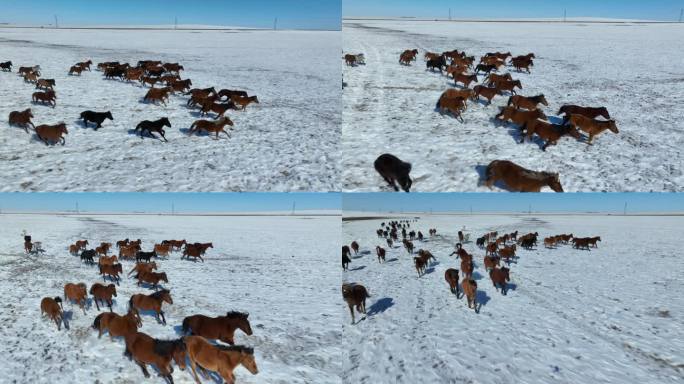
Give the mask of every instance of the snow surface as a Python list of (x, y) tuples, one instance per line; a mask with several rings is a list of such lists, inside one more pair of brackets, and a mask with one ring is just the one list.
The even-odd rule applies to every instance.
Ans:
[[(15, 66), (13, 73), (0, 73), (0, 130), (1, 191), (322, 191), (339, 190), (340, 159), (339, 150), (341, 115), (340, 94), (340, 32), (288, 31), (137, 31), (79, 30), (0, 29), (0, 61), (11, 60)], [(168, 107), (141, 103), (148, 88), (103, 79), (101, 71), (84, 72), (81, 77), (66, 75), (71, 65), (89, 59), (94, 62), (119, 61), (134, 64), (143, 58), (183, 63), (185, 70), (180, 76), (192, 79), (193, 87), (243, 89), (258, 96), (260, 104), (252, 104), (244, 111), (230, 111), (226, 114), (236, 123), (230, 139), (213, 140), (206, 136), (186, 136), (188, 128), (198, 118), (198, 111), (184, 107), (189, 96), (172, 96)], [(6, 120), (10, 111), (29, 108), (33, 108), (35, 125), (67, 122), (66, 146), (46, 146), (20, 128), (8, 126)], [(18, 66), (41, 65), (44, 78), (56, 78), (57, 108), (35, 105), (30, 102), (35, 89), (16, 74)], [(168, 143), (132, 135), (132, 130), (141, 120), (154, 120), (168, 115), (172, 125), (167, 131)], [(105, 121), (102, 129), (83, 128), (79, 116), (83, 110), (112, 111), (115, 121)]]
[[(358, 324), (352, 325), (346, 304), (339, 298), (340, 310), (344, 312), (343, 331), (348, 357), (344, 365), (344, 381), (352, 383), (681, 383), (684, 379), (684, 340), (682, 336), (684, 311), (680, 238), (684, 217), (537, 216), (533, 215), (423, 216), (410, 228), (427, 234), (429, 228), (436, 228), (439, 234), (423, 242), (415, 241), (415, 247), (430, 250), (437, 259), (419, 279), (410, 256), (399, 245), (387, 250), (386, 264), (377, 264), (375, 245), (387, 247), (384, 239), (377, 238), (375, 231), (386, 216), (365, 214), (378, 219), (343, 222), (343, 242), (358, 241), (361, 247), (359, 258), (353, 258), (343, 281), (363, 283), (371, 295), (367, 302), (368, 316), (357, 315)], [(511, 265), (511, 279), (507, 296), (496, 292), (482, 264), (484, 252), (474, 245), (475, 238), (494, 229), (503, 232), (539, 232), (540, 237), (566, 233), (582, 236), (602, 236), (597, 250), (580, 251), (563, 244), (556, 249), (518, 250), (519, 259)], [(465, 298), (458, 299), (450, 292), (443, 273), (448, 268), (460, 269), (460, 260), (448, 256), (457, 241), (456, 233), (464, 226), (472, 241), (463, 247), (475, 257), (474, 277), (478, 284), (477, 300), (482, 303), (479, 314), (468, 308)]]
[[(70, 329), (58, 331), (54, 323), (40, 317), (40, 299), (46, 296), (61, 296), (65, 282), (84, 282), (88, 285), (102, 281), (95, 268), (81, 264), (78, 257), (70, 256), (65, 247), (79, 238), (89, 239), (91, 243), (141, 237), (144, 249), (149, 250), (155, 242), (170, 238), (213, 243), (215, 248), (208, 250), (205, 263), (180, 260), (180, 253), (173, 253), (168, 260), (158, 261), (159, 269), (168, 274), (173, 305), (163, 305), (168, 325), (157, 324), (153, 316), (144, 315), (141, 331), (159, 338), (177, 338), (183, 317), (199, 313), (217, 316), (232, 309), (249, 312), (253, 336), (236, 331), (236, 344), (254, 346), (259, 373), (254, 376), (241, 366), (234, 370), (239, 383), (340, 383), (341, 351), (340, 345), (342, 313), (338, 306), (338, 266), (327, 262), (340, 240), (340, 217), (230, 217), (83, 216), (11, 215), (0, 215), (0, 324), (0, 352), (4, 359), (0, 367), (0, 382), (127, 383), (163, 383), (151, 369), (151, 379), (144, 379), (140, 368), (123, 356), (123, 340), (111, 342), (106, 334), (100, 339), (90, 326), (98, 312), (93, 304), (85, 317), (78, 306), (65, 303), (64, 308), (70, 318)], [(130, 295), (140, 292), (150, 293), (151, 289), (136, 287), (133, 279), (124, 278), (117, 290), (114, 312), (125, 313)], [(24, 228), (36, 241), (41, 241), (47, 252), (42, 256), (25, 256), (22, 250)], [(191, 372), (175, 369), (173, 376), (176, 383), (194, 383)], [(126, 274), (134, 263), (123, 261)]]
[[(487, 187), (478, 184), (483, 168), (494, 159), (512, 160), (526, 168), (559, 172), (565, 191), (682, 191), (684, 180), (681, 165), (684, 161), (684, 104), (678, 101), (684, 97), (684, 24), (654, 25), (559, 23), (461, 23), (409, 21), (348, 21), (343, 24), (343, 52), (365, 53), (366, 65), (344, 68), (343, 73), (347, 86), (343, 92), (343, 187), (345, 191), (368, 191), (389, 190), (373, 168), (373, 162), (380, 154), (389, 152), (412, 164), (413, 191), (489, 191)], [(543, 110), (555, 121), (554, 115), (562, 104), (606, 106), (617, 123), (619, 134), (605, 132), (594, 139), (593, 147), (566, 137), (543, 153), (536, 141), (518, 145), (519, 135), (514, 125), (496, 125), (493, 119), (509, 96), (497, 97), (491, 106), (470, 102), (462, 123), (448, 115), (440, 116), (434, 107), (442, 91), (455, 86), (445, 76), (425, 70), (424, 51), (440, 52), (454, 49), (464, 50), (478, 59), (487, 52), (509, 51), (516, 55), (534, 52), (537, 57), (531, 74), (511, 72), (514, 79), (520, 79), (524, 88), (519, 94), (529, 96), (544, 93), (550, 105)], [(397, 63), (402, 50), (419, 48), (419, 60), (409, 67)]]

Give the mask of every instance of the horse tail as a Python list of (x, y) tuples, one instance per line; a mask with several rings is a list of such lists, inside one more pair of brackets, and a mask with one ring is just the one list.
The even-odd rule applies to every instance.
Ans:
[(137, 125), (136, 126), (135, 130), (137, 131), (137, 130), (141, 129), (142, 122)]
[(99, 330), (100, 328), (101, 319), (103, 315), (103, 313), (100, 313), (95, 319), (93, 323), (92, 328), (95, 329)]
[(183, 334), (187, 334), (189, 330), (190, 327), (189, 322), (189, 318), (185, 318), (182, 323), (182, 330)]
[(129, 300), (129, 311), (132, 307), (133, 309), (133, 296), (131, 296), (131, 298)]
[(510, 106), (511, 105), (513, 100), (513, 96), (510, 96), (507, 103), (507, 106)]

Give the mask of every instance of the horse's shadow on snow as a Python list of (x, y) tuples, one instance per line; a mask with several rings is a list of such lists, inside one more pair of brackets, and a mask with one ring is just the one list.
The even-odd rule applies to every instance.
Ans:
[(385, 312), (386, 310), (394, 305), (393, 298), (386, 297), (378, 300), (372, 304), (369, 308), (367, 312), (367, 316), (373, 316)]
[(65, 329), (69, 330), (70, 328), (70, 323), (73, 317), (73, 310), (69, 310), (67, 311), (63, 311), (62, 316), (62, 321), (64, 325)]
[(384, 262), (394, 262), (398, 261), (398, 258), (394, 257), (396, 258), (389, 259)]
[(491, 298), (492, 297), (489, 297), (485, 291), (481, 290), (477, 290), (476, 295), (476, 301), (478, 306), (477, 311), (479, 313), (482, 307), (483, 306), (484, 306), (488, 303)]
[(359, 266), (354, 268), (349, 269), (349, 271), (356, 271), (365, 269), (367, 267), (364, 265)]

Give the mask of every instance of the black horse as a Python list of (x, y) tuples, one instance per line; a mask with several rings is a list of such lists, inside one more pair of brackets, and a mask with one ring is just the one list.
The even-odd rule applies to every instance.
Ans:
[(384, 154), (375, 159), (374, 166), (376, 170), (383, 178), (395, 191), (399, 191), (397, 184), (406, 192), (409, 192), (412, 184), (412, 181), (409, 175), (412, 167), (410, 163), (404, 162), (395, 156), (390, 154)]
[(247, 91), (235, 90), (226, 89), (222, 89), (218, 92), (219, 98), (227, 97), (229, 99), (232, 97), (230, 96), (248, 97)]
[(81, 261), (83, 261), (89, 264), (93, 265), (95, 263), (93, 259), (97, 256), (96, 251), (91, 249), (92, 250), (85, 250), (81, 253), (80, 257)]
[(475, 73), (477, 74), (481, 72), (483, 72), (487, 74), (491, 73), (493, 71), (497, 71), (497, 67), (494, 65), (490, 65), (480, 64), (476, 66)]
[(158, 132), (164, 140), (164, 141), (169, 142), (165, 137), (165, 130), (162, 128), (165, 126), (171, 128), (171, 122), (165, 117), (155, 121), (151, 121), (147, 120), (143, 121), (136, 126), (135, 131), (140, 130), (140, 136), (142, 139), (144, 131), (147, 131), (150, 136), (154, 138), (158, 138), (151, 132)]
[(441, 73), (443, 67), (447, 67), (447, 65), (446, 60), (444, 56), (439, 56), (439, 57), (428, 60), (426, 64), (427, 69), (430, 69), (432, 72), (436, 68), (440, 70)]
[(142, 262), (140, 261), (150, 262), (151, 257), (157, 257), (157, 256), (156, 252), (148, 252), (138, 251), (136, 254), (136, 262)]
[(0, 63), (0, 69), (2, 69), (2, 71), (6, 71), (11, 72), (12, 65), (13, 65), (11, 61), (7, 61), (7, 62)]
[(96, 112), (88, 110), (81, 113), (80, 116), (83, 120), (87, 128), (89, 122), (93, 122), (97, 124), (95, 130), (102, 127), (101, 126), (105, 119), (114, 120), (112, 115), (110, 111), (106, 112)]

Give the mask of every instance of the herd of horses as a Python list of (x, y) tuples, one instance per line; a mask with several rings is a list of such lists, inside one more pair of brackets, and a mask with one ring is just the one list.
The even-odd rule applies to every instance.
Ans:
[[(482, 264), (496, 290), (506, 296), (511, 272), (511, 263), (519, 259), (518, 247), (530, 251), (537, 247), (539, 235), (537, 232), (521, 234), (517, 231), (500, 234), (496, 231), (491, 231), (476, 239), (475, 246), (484, 253)], [(378, 239), (384, 239), (389, 249), (397, 248), (396, 244), (401, 244), (409, 256), (413, 256), (413, 265), (419, 278), (424, 276), (428, 267), (438, 259), (427, 249), (415, 249), (414, 241), (425, 243), (428, 238), (419, 230), (412, 230), (410, 225), (416, 223), (418, 219), (406, 220), (383, 221), (375, 232)], [(467, 306), (479, 313), (477, 298), (477, 282), (473, 277), (475, 266), (473, 254), (465, 250), (464, 244), (470, 243), (470, 237), (462, 231), (458, 231), (458, 241), (449, 257), (454, 256), (460, 260), (460, 268), (449, 268), (445, 270), (444, 277), (451, 293), (456, 295), (457, 299), (466, 298)], [(365, 302), (370, 295), (366, 287), (359, 283), (343, 283), (342, 288), (342, 295), (349, 308), (353, 324), (355, 324), (354, 306), (359, 313), (366, 314)], [(546, 249), (554, 249), (564, 244), (572, 243), (572, 248), (580, 250), (589, 250), (597, 247), (597, 242), (601, 241), (601, 237), (577, 237), (572, 234), (561, 234), (543, 238), (543, 244)], [(349, 245), (342, 245), (342, 263), (343, 271), (349, 271), (348, 267), (353, 258), (351, 254), (358, 255), (361, 248), (356, 240)], [(387, 251), (382, 245), (375, 245), (375, 251), (379, 264), (384, 264)], [(428, 232), (429, 238), (436, 238), (438, 230), (432, 227)]]
[[(244, 90), (206, 88), (191, 88), (193, 82), (189, 79), (181, 79), (180, 74), (185, 68), (178, 63), (165, 63), (159, 60), (140, 60), (135, 67), (118, 61), (98, 63), (95, 70), (101, 71), (105, 80), (119, 79), (121, 82), (138, 83), (141, 87), (150, 86), (141, 101), (147, 103), (160, 104), (166, 106), (170, 96), (177, 93), (191, 97), (185, 105), (191, 109), (199, 109), (199, 117), (214, 114), (213, 120), (202, 119), (196, 120), (188, 131), (188, 135), (203, 132), (218, 141), (220, 132), (230, 137), (225, 128), (233, 129), (234, 122), (224, 114), (229, 110), (245, 110), (250, 103), (260, 103), (256, 95), (249, 96)], [(22, 111), (12, 111), (9, 115), (9, 125), (23, 128), (29, 134), (29, 128), (34, 130), (38, 138), (47, 145), (59, 143), (65, 145), (65, 136), (68, 132), (66, 124), (62, 122), (52, 125), (47, 124), (35, 126), (31, 120), (34, 116), (30, 107)], [(56, 107), (57, 94), (55, 90), (56, 80), (43, 78), (40, 65), (29, 67), (20, 67), (17, 72), (23, 78), (25, 83), (34, 84), (37, 91), (32, 96), (32, 103)], [(144, 120), (135, 127), (134, 132), (139, 132), (141, 138), (147, 136), (157, 139), (156, 133), (166, 142), (164, 127), (172, 127), (167, 116), (156, 120)], [(88, 123), (95, 124), (94, 130), (98, 130), (106, 119), (114, 120), (111, 111), (100, 112), (87, 110), (79, 114), (84, 126), (88, 128)], [(91, 72), (92, 60), (86, 60), (70, 67), (68, 74), (72, 76), (80, 76), (85, 72)], [(12, 72), (12, 61), (0, 63), (0, 69), (4, 72)], [(160, 87), (155, 88), (158, 83)]]
[[(116, 242), (117, 256), (112, 243), (102, 242), (93, 249), (88, 249), (89, 241), (84, 239), (69, 245), (67, 250), (89, 265), (95, 265), (95, 258), (104, 283), (94, 282), (89, 289), (86, 283), (65, 283), (62, 296), (44, 297), (40, 302), (41, 315), (49, 317), (60, 331), (62, 324), (68, 328), (63, 309), (64, 303), (77, 304), (86, 317), (89, 297), (96, 304), (98, 315), (93, 319), (92, 328), (97, 331), (99, 339), (106, 331), (113, 342), (117, 337), (124, 342), (124, 355), (140, 367), (145, 377), (150, 377), (147, 365), (154, 365), (160, 377), (173, 384), (173, 362), (183, 371), (189, 362), (195, 382), (200, 383), (197, 371), (206, 379), (213, 379), (208, 371), (216, 372), (227, 383), (235, 383), (234, 369), (240, 364), (253, 374), (258, 374), (253, 348), (241, 345), (235, 345), (234, 334), (239, 329), (247, 335), (253, 334), (247, 313), (234, 311), (214, 317), (198, 314), (185, 317), (180, 326), (182, 336), (174, 340), (158, 339), (139, 331), (143, 323), (142, 313), (153, 313), (157, 322), (166, 326), (163, 306), (173, 304), (170, 290), (159, 286), (159, 281), (168, 282), (165, 272), (157, 272), (160, 257), (168, 257), (171, 252), (182, 252), (182, 259), (202, 259), (208, 248), (213, 248), (212, 243), (191, 243), (184, 240), (165, 240), (154, 245), (151, 252), (141, 251), (142, 240), (125, 239)], [(136, 261), (128, 275), (137, 280), (137, 286), (144, 284), (154, 289), (153, 293), (135, 293), (128, 299), (128, 311), (124, 314), (113, 313), (112, 307), (123, 272), (123, 266), (119, 260)], [(31, 237), (25, 236), (24, 250), (31, 250)], [(110, 308), (108, 312), (100, 312), (106, 306)], [(107, 284), (107, 279), (113, 283)]]
[[(541, 106), (548, 106), (548, 102), (544, 94), (526, 96), (518, 95), (516, 90), (523, 90), (523, 83), (518, 79), (514, 79), (510, 72), (503, 72), (506, 67), (530, 74), (536, 58), (534, 52), (514, 57), (510, 52), (490, 52), (480, 57), (476, 63), (476, 56), (468, 56), (466, 52), (457, 49), (440, 53), (434, 52), (425, 52), (423, 56), (427, 70), (431, 72), (438, 71), (454, 81), (455, 88), (448, 89), (440, 95), (435, 108), (441, 114), (448, 113), (463, 122), (462, 114), (467, 110), (469, 101), (477, 102), (484, 98), (488, 107), (496, 96), (509, 95), (506, 106), (501, 106), (495, 117), (495, 122), (512, 123), (517, 125), (521, 138), (520, 143), (532, 140), (535, 135), (541, 142), (541, 148), (544, 152), (549, 146), (556, 145), (562, 137), (568, 136), (579, 141), (583, 139), (581, 132), (587, 133), (586, 143), (590, 145), (596, 136), (607, 130), (615, 133), (619, 133), (616, 123), (611, 117), (606, 107), (591, 107), (576, 105), (563, 105), (556, 115), (562, 116), (562, 122), (558, 124), (551, 123)], [(496, 175), (492, 178), (488, 177), (485, 183), (490, 189), (497, 180), (502, 180), (511, 191), (529, 192), (539, 191), (540, 187), (548, 186), (558, 193), (562, 191), (556, 174), (525, 169), (509, 160), (497, 160), (487, 168), (495, 169), (491, 173)], [(401, 184), (400, 180), (410, 180), (408, 174), (411, 166), (390, 154), (384, 154), (376, 160), (375, 167), (385, 181), (398, 192), (395, 180), (403, 190), (409, 192), (410, 182)], [(399, 54), (399, 65), (408, 66), (417, 61), (419, 53), (418, 49), (407, 49)], [(352, 66), (366, 61), (362, 54), (345, 54), (345, 64)], [(497, 174), (510, 171), (511, 173)]]

